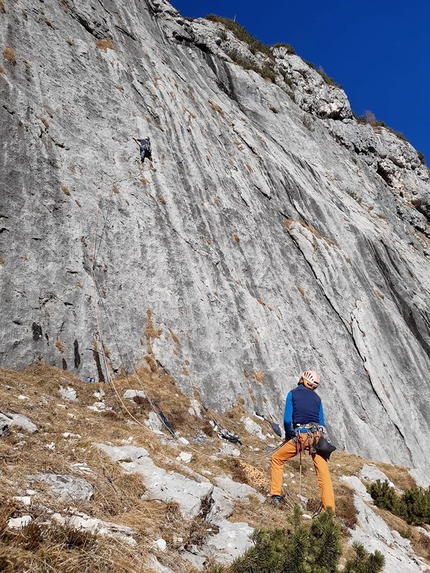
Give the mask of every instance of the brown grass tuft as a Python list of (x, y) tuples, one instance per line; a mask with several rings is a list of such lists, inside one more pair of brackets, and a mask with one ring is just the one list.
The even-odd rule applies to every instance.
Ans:
[(212, 109), (216, 111), (223, 117), (225, 117), (225, 114), (221, 107), (217, 104), (211, 100), (208, 100), (208, 102), (212, 108)]
[(64, 194), (70, 196), (71, 194), (70, 190), (68, 189), (69, 188), (63, 185), (61, 188)]
[(108, 49), (113, 50), (115, 49), (111, 41), (110, 40), (102, 39), (96, 39), (95, 42), (97, 47), (105, 52), (107, 52)]
[(55, 343), (55, 347), (62, 353), (64, 353), (65, 349), (64, 345), (58, 338)]
[(49, 123), (47, 119), (41, 116), (36, 116), (36, 118), (40, 120), (42, 122), (46, 129), (50, 128), (49, 127)]
[(10, 47), (6, 47), (3, 51), (3, 56), (6, 61), (12, 66), (15, 66), (17, 62), (16, 57), (15, 51), (11, 48)]
[(254, 370), (253, 375), (255, 380), (259, 382), (262, 382), (264, 378), (264, 374), (262, 372)]

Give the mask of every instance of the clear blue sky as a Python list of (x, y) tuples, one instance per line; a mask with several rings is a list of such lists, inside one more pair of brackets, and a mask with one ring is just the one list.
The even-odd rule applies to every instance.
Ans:
[(305, 2), (286, 0), (259, 1), (253, 0), (171, 0), (172, 5), (185, 17), (203, 17), (210, 13), (234, 19), (256, 38), (269, 45), (279, 42), (290, 43), (299, 56), (320, 67), (338, 83), (342, 85), (356, 114), (361, 116), (367, 109), (394, 130), (402, 132), (414, 147), (424, 153), (427, 163), (430, 168), (430, 93), (430, 0), (363, 0), (356, 2), (349, 0), (309, 0)]

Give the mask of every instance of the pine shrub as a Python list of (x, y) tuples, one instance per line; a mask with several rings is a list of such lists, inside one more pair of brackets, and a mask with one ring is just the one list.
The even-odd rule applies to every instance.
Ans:
[(395, 515), (402, 518), (410, 525), (415, 525), (430, 524), (430, 487), (426, 490), (419, 487), (414, 487), (407, 489), (400, 497), (396, 492), (394, 488), (390, 486), (387, 481), (382, 482), (379, 480), (371, 484), (367, 488), (376, 506), (389, 511)]
[(344, 573), (379, 573), (383, 569), (385, 562), (384, 556), (377, 550), (371, 554), (365, 550), (365, 549), (360, 543), (356, 542), (353, 546), (356, 552), (356, 556), (348, 561), (345, 566)]
[[(340, 534), (340, 526), (335, 522), (331, 508), (320, 514), (312, 523), (310, 527), (302, 523), (300, 507), (296, 506), (290, 526), (284, 529), (260, 529), (255, 531), (252, 537), (253, 545), (243, 556), (234, 561), (232, 565), (227, 569), (228, 573), (337, 573), (341, 553)], [(379, 573), (384, 565), (384, 556), (377, 551), (373, 554), (369, 554), (361, 545), (357, 544), (355, 548), (357, 555), (347, 562), (345, 572), (350, 573)]]

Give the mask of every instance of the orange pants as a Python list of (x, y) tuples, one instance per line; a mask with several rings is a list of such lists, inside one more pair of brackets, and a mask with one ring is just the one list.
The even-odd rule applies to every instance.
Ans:
[[(271, 476), (270, 495), (281, 495), (283, 474), (283, 468), (285, 461), (295, 456), (297, 452), (296, 445), (293, 440), (289, 440), (279, 449), (272, 454), (270, 470)], [(327, 461), (319, 455), (311, 454), (318, 481), (321, 500), (324, 509), (331, 507), (335, 513), (335, 504), (333, 488)], [(307, 433), (298, 434), (303, 444), (307, 441)]]

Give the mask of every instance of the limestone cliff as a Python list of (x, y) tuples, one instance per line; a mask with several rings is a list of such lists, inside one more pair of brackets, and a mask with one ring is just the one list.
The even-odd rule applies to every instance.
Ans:
[[(1, 331), (0, 366), (19, 369), (39, 359), (86, 376), (107, 380), (115, 373), (144, 362), (173, 374), (184, 391), (199, 390), (204, 403), (222, 409), (243, 397), (248, 408), (280, 416), (285, 395), (304, 368), (318, 369), (329, 428), (338, 447), (369, 457), (430, 469), (423, 455), (430, 426), (429, 219), (430, 193), (429, 174), (413, 147), (386, 128), (359, 123), (353, 116), (345, 93), (284, 46), (262, 53), (240, 40), (219, 21), (184, 20), (166, 0), (39, 0), (0, 1), (1, 87), (0, 225)], [(133, 136), (151, 136), (153, 161), (141, 164)]]

